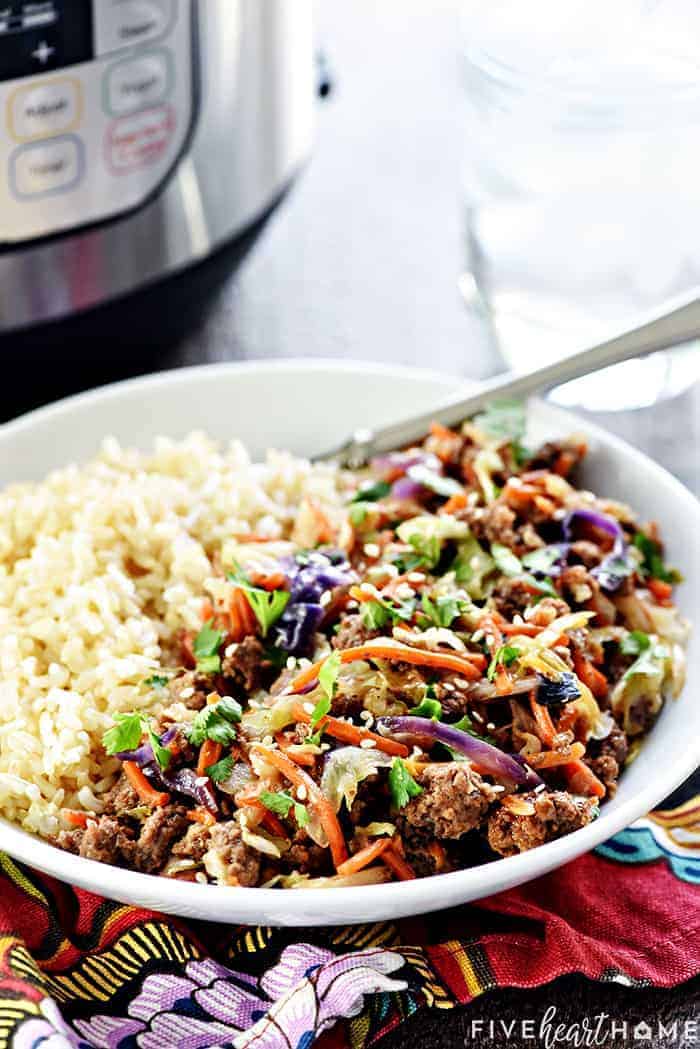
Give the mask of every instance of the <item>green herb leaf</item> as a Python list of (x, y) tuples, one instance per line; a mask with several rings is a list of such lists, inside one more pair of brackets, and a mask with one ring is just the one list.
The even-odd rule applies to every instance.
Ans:
[(103, 745), (107, 754), (112, 755), (125, 751), (135, 750), (140, 745), (144, 730), (144, 716), (138, 712), (133, 713), (114, 713), (115, 725), (104, 733), (103, 740)]
[(423, 789), (415, 780), (409, 772), (403, 760), (399, 758), (395, 758), (390, 769), (388, 778), (393, 806), (398, 809), (402, 809), (409, 803), (410, 799), (422, 793)]
[(647, 634), (639, 630), (631, 631), (620, 643), (620, 650), (622, 654), (636, 657), (650, 647), (651, 641)]
[(199, 672), (207, 674), (214, 674), (219, 672), (221, 668), (221, 660), (218, 653), (225, 636), (223, 632), (213, 628), (214, 619), (206, 622), (193, 641), (193, 652)]
[(172, 755), (169, 749), (161, 745), (160, 739), (149, 723), (147, 726), (147, 733), (154, 755), (159, 766), (162, 770), (166, 770), (171, 762)]
[(414, 716), (423, 717), (436, 720), (441, 720), (442, 716), (442, 705), (438, 700), (425, 696), (418, 706), (408, 711), (409, 716)]
[(402, 602), (394, 602), (378, 595), (370, 601), (363, 602), (360, 611), (364, 625), (371, 629), (380, 629), (389, 622), (411, 621), (415, 610), (415, 601), (410, 599)]
[(294, 799), (291, 795), (284, 791), (274, 792), (265, 791), (260, 794), (260, 799), (267, 809), (279, 816), (288, 817), (290, 810), (293, 810), (296, 821), (300, 828), (307, 826), (310, 821), (309, 813), (304, 805)]
[(165, 688), (168, 685), (170, 678), (164, 675), (155, 674), (144, 680), (143, 684), (148, 688), (159, 689)]
[(200, 747), (207, 738), (224, 746), (228, 746), (235, 741), (237, 735), (235, 725), (241, 720), (242, 709), (239, 703), (230, 697), (224, 697), (218, 702), (208, 706), (198, 712), (186, 732), (187, 737), (192, 746)]
[(299, 828), (305, 828), (310, 822), (310, 817), (307, 808), (299, 802), (295, 802), (294, 807), (294, 815)]
[(325, 661), (319, 672), (319, 683), (329, 702), (333, 700), (337, 687), (337, 680), (341, 665), (341, 653), (335, 650)]
[(449, 628), (454, 620), (464, 611), (470, 607), (470, 603), (451, 595), (440, 595), (433, 601), (424, 593), (421, 602), (422, 610), (429, 620), (438, 627)]
[(215, 763), (205, 768), (205, 772), (213, 782), (218, 783), (224, 782), (231, 776), (235, 762), (232, 755), (228, 755)]
[(362, 486), (357, 492), (350, 503), (369, 502), (375, 502), (389, 494), (391, 490), (391, 485), (387, 482), (383, 480), (378, 481)]
[(641, 574), (673, 584), (681, 582), (683, 578), (677, 569), (669, 569), (664, 565), (660, 544), (641, 532), (637, 532), (633, 539), (634, 546), (643, 554), (643, 563), (641, 567)]
[(509, 400), (501, 400), (489, 404), (484, 412), (476, 416), (473, 421), (478, 428), (490, 437), (500, 442), (507, 442), (511, 445), (517, 465), (520, 465), (529, 458), (529, 454), (522, 443), (526, 428), (526, 407), (524, 402)]
[[(482, 734), (476, 731), (472, 720), (467, 713), (461, 719), (450, 726), (462, 731), (476, 738), (492, 744), (496, 741), (491, 736)], [(459, 760), (460, 756), (455, 752), (451, 751), (454, 757)]]
[(266, 637), (271, 626), (280, 618), (290, 599), (290, 595), (287, 591), (281, 590), (268, 591), (252, 585), (246, 575), (238, 565), (234, 563), (234, 570), (226, 574), (227, 578), (246, 593), (248, 602), (261, 628), (262, 637)]
[(487, 678), (491, 681), (495, 676), (499, 666), (508, 667), (516, 660), (521, 653), (517, 647), (506, 644), (501, 646), (495, 653), (490, 663), (487, 673)]

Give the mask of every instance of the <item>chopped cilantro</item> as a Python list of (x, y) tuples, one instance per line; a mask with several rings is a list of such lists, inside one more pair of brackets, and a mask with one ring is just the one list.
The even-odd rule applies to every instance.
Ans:
[[(467, 713), (460, 719), (449, 727), (460, 730), (476, 738), (493, 744), (495, 742), (491, 736), (481, 734), (475, 730), (472, 720)], [(459, 760), (461, 756), (451, 750), (452, 756)]]
[(159, 766), (162, 770), (166, 770), (170, 763), (172, 756), (171, 751), (166, 747), (162, 746), (160, 738), (151, 727), (150, 723), (147, 723), (146, 728), (147, 733), (154, 755)]
[(377, 594), (371, 601), (363, 602), (360, 610), (364, 625), (371, 629), (380, 629), (389, 622), (408, 621), (412, 619), (415, 608), (415, 602), (411, 600), (400, 602), (393, 602)]
[(422, 793), (422, 788), (410, 774), (403, 760), (399, 758), (395, 758), (390, 769), (388, 778), (393, 806), (398, 809), (404, 808), (412, 798)]
[(137, 712), (133, 713), (115, 713), (114, 717), (115, 725), (104, 733), (103, 744), (107, 754), (112, 755), (122, 752), (136, 749), (140, 744), (144, 728), (143, 723), (144, 719), (142, 713)]
[(451, 595), (440, 595), (433, 601), (424, 593), (421, 602), (422, 609), (426, 617), (437, 627), (449, 628), (452, 622), (468, 607), (470, 603)]
[(499, 666), (508, 667), (516, 660), (521, 653), (517, 647), (505, 644), (501, 646), (495, 653), (490, 663), (487, 673), (487, 678), (491, 681), (495, 676)]
[(287, 818), (291, 809), (293, 810), (295, 818), (299, 827), (302, 828), (308, 825), (310, 818), (306, 807), (302, 804), (294, 799), (291, 795), (284, 791), (274, 792), (265, 791), (260, 794), (260, 800), (267, 809), (275, 814)]
[(221, 660), (219, 654), (219, 650), (225, 636), (224, 632), (218, 630), (213, 627), (214, 619), (209, 619), (195, 637), (193, 644), (193, 652), (196, 662), (198, 671), (205, 674), (214, 674), (220, 672), (221, 666)]
[(529, 453), (522, 443), (526, 428), (526, 407), (522, 401), (502, 400), (489, 404), (483, 413), (476, 416), (473, 421), (476, 426), (491, 438), (510, 444), (517, 464), (520, 465), (529, 459)]
[(330, 703), (334, 697), (337, 687), (337, 681), (339, 672), (341, 665), (341, 653), (337, 651), (329, 656), (325, 661), (319, 673), (319, 683)]
[(658, 579), (670, 583), (678, 583), (682, 581), (682, 575), (675, 569), (667, 569), (663, 561), (660, 544), (641, 532), (637, 532), (633, 539), (634, 546), (643, 554), (643, 562), (641, 568), (641, 575)]
[(361, 487), (356, 493), (351, 501), (352, 503), (369, 502), (375, 502), (389, 494), (391, 490), (391, 485), (382, 479), (373, 483)]
[(207, 706), (196, 714), (186, 733), (189, 741), (193, 746), (201, 746), (207, 738), (224, 746), (230, 745), (236, 738), (236, 730), (234, 726), (241, 720), (242, 710), (238, 702), (230, 697), (224, 697), (216, 703)]
[(218, 783), (226, 781), (230, 776), (233, 770), (234, 764), (234, 756), (228, 755), (217, 762), (207, 767), (205, 772), (213, 782)]
[(170, 679), (164, 675), (155, 674), (144, 680), (143, 684), (147, 687), (157, 689), (162, 689), (166, 687)]
[(280, 618), (290, 599), (290, 594), (284, 590), (267, 591), (263, 588), (253, 586), (243, 571), (234, 563), (234, 571), (227, 573), (227, 578), (234, 583), (237, 587), (245, 592), (249, 604), (260, 626), (262, 635), (266, 637), (271, 626)]
[(426, 695), (422, 700), (418, 706), (408, 711), (410, 716), (414, 716), (423, 717), (436, 720), (440, 720), (442, 716), (442, 705), (437, 699), (431, 698)]
[(636, 630), (629, 633), (620, 643), (620, 650), (622, 654), (636, 657), (649, 648), (651, 641), (647, 634), (640, 630)]

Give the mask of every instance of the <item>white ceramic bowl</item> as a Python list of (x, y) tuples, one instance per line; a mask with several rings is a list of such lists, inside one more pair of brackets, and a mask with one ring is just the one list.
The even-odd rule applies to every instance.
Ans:
[[(110, 386), (54, 404), (0, 427), (0, 486), (14, 480), (41, 479), (49, 469), (93, 456), (105, 434), (113, 434), (125, 444), (147, 447), (156, 435), (180, 436), (197, 427), (219, 438), (241, 437), (256, 456), (272, 445), (305, 454), (331, 447), (359, 425), (387, 422), (438, 403), (454, 393), (461, 380), (436, 373), (348, 362), (286, 361), (272, 363), (225, 364), (170, 372)], [(290, 891), (200, 886), (117, 869), (63, 852), (0, 820), (0, 847), (17, 859), (75, 885), (123, 901), (184, 916), (220, 921), (300, 926), (380, 920), (452, 906), (503, 890), (542, 874), (593, 848), (655, 806), (700, 764), (700, 683), (697, 633), (690, 645), (688, 683), (681, 699), (667, 704), (636, 762), (623, 774), (616, 799), (603, 806), (600, 819), (580, 831), (524, 854), (467, 870), (415, 881), (360, 888)], [(681, 608), (696, 624), (700, 619), (700, 504), (677, 480), (628, 445), (565, 412), (539, 402), (531, 405), (531, 431), (537, 440), (578, 431), (587, 434), (591, 449), (584, 480), (596, 492), (630, 502), (646, 518), (660, 522), (671, 562), (682, 566), (687, 582), (678, 590)]]

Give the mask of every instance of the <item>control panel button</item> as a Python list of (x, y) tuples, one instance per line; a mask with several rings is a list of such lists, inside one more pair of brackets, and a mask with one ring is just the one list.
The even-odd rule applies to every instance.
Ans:
[(106, 148), (106, 161), (113, 174), (122, 174), (158, 161), (166, 149), (174, 133), (176, 125), (175, 111), (170, 106), (164, 105), (113, 121), (107, 131)]
[(82, 91), (80, 82), (73, 78), (61, 78), (41, 82), (18, 88), (8, 98), (8, 122), (11, 135), (16, 141), (25, 141), (37, 138), (48, 138), (57, 134), (73, 130), (78, 126), (82, 113)]
[(168, 30), (174, 14), (174, 0), (101, 0), (94, 8), (96, 52), (100, 55), (122, 48), (140, 45), (158, 38)]
[(22, 146), (13, 153), (10, 159), (10, 181), (14, 194), (20, 199), (31, 199), (68, 191), (77, 185), (81, 179), (84, 167), (84, 148), (82, 142), (75, 135), (66, 135), (53, 139)]
[(141, 54), (136, 58), (124, 60), (113, 65), (106, 73), (105, 86), (105, 108), (111, 115), (119, 116), (152, 107), (165, 99), (170, 94), (172, 79), (172, 67), (170, 55), (166, 50), (159, 50)]

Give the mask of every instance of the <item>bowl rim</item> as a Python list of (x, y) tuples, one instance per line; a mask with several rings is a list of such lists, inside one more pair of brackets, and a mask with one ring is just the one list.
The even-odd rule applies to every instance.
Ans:
[[(690, 741), (685, 756), (670, 767), (662, 764), (648, 785), (610, 811), (604, 807), (598, 820), (572, 833), (527, 852), (466, 869), (404, 882), (332, 889), (333, 912), (346, 911), (348, 922), (366, 920), (353, 917), (353, 906), (369, 888), (377, 910), (385, 909), (387, 914), (427, 912), (455, 903), (458, 898), (472, 901), (517, 885), (548, 872), (590, 850), (644, 816), (694, 772), (700, 763), (700, 738)], [(283, 895), (288, 924), (311, 924), (310, 914), (321, 916), (317, 924), (323, 924), (324, 903), (329, 903), (329, 889), (315, 888), (286, 893), (278, 889), (217, 886), (178, 881), (119, 868), (67, 853), (1, 817), (1, 849), (17, 860), (68, 883), (126, 902), (141, 897), (156, 899), (159, 910), (184, 915), (208, 912), (215, 901), (220, 921), (227, 921), (227, 912), (260, 914), (270, 907), (277, 912)], [(171, 388), (204, 378), (209, 381), (247, 373), (359, 373), (426, 381), (447, 388), (449, 382), (467, 389), (471, 379), (432, 369), (348, 359), (304, 358), (281, 358), (273, 360), (211, 363), (143, 375), (111, 383), (64, 398), (28, 412), (0, 425), (0, 442), (83, 407), (90, 407), (135, 391), (144, 392), (165, 386)], [(662, 479), (700, 524), (700, 501), (673, 475), (629, 443), (586, 419), (584, 429), (603, 446), (613, 447), (622, 455), (642, 460), (649, 477)], [(578, 417), (568, 410), (548, 403), (542, 405), (548, 414), (575, 430)], [(449, 898), (441, 903), (440, 894)]]

